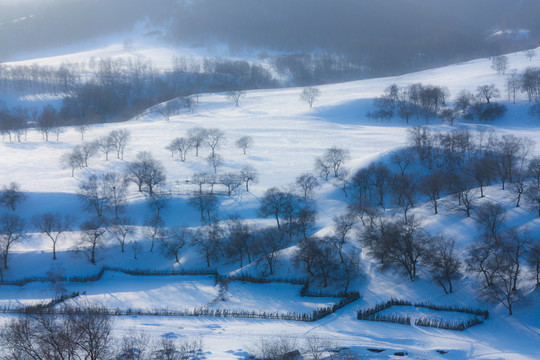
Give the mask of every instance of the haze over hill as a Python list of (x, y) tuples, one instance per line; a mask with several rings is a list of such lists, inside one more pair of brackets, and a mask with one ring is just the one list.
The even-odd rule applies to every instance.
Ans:
[[(403, 73), (454, 62), (538, 46), (540, 38), (540, 26), (535, 15), (540, 12), (540, 4), (533, 0), (499, 0), (455, 1), (435, 0), (425, 1), (409, 0), (405, 1), (295, 0), (265, 0), (261, 1), (203, 0), (191, 1), (159, 0), (150, 2), (143, 0), (94, 1), (65, 0), (31, 1), (25, 2), (0, 3), (0, 34), (1, 60), (6, 61), (23, 52), (67, 45), (116, 32), (131, 30), (136, 23), (144, 22), (148, 27), (148, 32), (153, 32), (173, 43), (201, 46), (221, 42), (228, 44), (230, 54), (239, 54), (247, 52), (276, 51), (298, 54), (320, 51), (346, 56), (348, 60), (363, 68), (363, 72), (354, 76), (360, 77)], [(526, 37), (490, 36), (498, 32), (511, 32), (526, 29)]]

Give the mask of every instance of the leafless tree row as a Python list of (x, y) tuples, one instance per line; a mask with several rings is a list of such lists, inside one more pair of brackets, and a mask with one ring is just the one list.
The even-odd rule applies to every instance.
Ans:
[(78, 312), (67, 309), (67, 315), (59, 315), (44, 313), (26, 315), (9, 321), (0, 328), (0, 359), (29, 359), (38, 360), (61, 359), (74, 360), (78, 359), (99, 360), (127, 359), (134, 360), (174, 360), (187, 359), (194, 360), (203, 358), (203, 346), (202, 339), (189, 339), (181, 342), (166, 337), (159, 340), (151, 339), (147, 333), (131, 331), (119, 339), (115, 337), (113, 320), (109, 315), (94, 314), (90, 309), (86, 312)]

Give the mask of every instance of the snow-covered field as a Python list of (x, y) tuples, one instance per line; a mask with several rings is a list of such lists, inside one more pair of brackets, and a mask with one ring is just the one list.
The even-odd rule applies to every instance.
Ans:
[[(462, 88), (474, 91), (477, 85), (493, 83), (502, 90), (506, 79), (490, 69), (491, 60), (481, 59), (447, 67), (394, 77), (320, 86), (321, 96), (312, 109), (299, 99), (302, 88), (249, 91), (236, 108), (225, 94), (202, 94), (194, 113), (182, 112), (167, 121), (155, 112), (124, 123), (93, 125), (84, 140), (92, 141), (116, 129), (128, 129), (132, 134), (123, 161), (114, 159), (107, 162), (101, 154), (90, 160), (88, 170), (76, 170), (75, 177), (60, 165), (60, 157), (82, 141), (77, 129), (67, 128), (58, 141), (44, 142), (37, 131), (29, 131), (27, 142), (0, 142), (0, 186), (16, 180), (28, 196), (15, 212), (26, 218), (48, 211), (73, 214), (81, 221), (91, 215), (82, 210), (76, 194), (79, 180), (89, 173), (113, 169), (120, 170), (141, 151), (149, 151), (165, 165), (167, 182), (174, 195), (163, 215), (167, 226), (183, 225), (200, 226), (198, 211), (188, 206), (186, 193), (192, 188), (186, 182), (195, 172), (212, 171), (204, 160), (210, 150), (202, 149), (199, 158), (190, 152), (185, 163), (174, 157), (164, 148), (172, 139), (182, 136), (192, 127), (219, 128), (225, 132), (226, 141), (217, 152), (226, 160), (219, 173), (237, 171), (248, 165), (258, 169), (261, 182), (250, 186), (250, 192), (223, 198), (219, 210), (221, 218), (237, 213), (255, 224), (271, 224), (273, 220), (259, 218), (257, 212), (264, 189), (274, 186), (289, 186), (299, 174), (312, 171), (314, 159), (332, 145), (349, 149), (352, 158), (345, 166), (352, 172), (406, 144), (407, 127), (424, 123), (416, 119), (408, 126), (398, 118), (389, 123), (378, 123), (366, 118), (365, 113), (371, 109), (372, 98), (381, 94), (385, 87), (393, 83), (404, 85), (417, 82), (448, 87), (454, 97)], [(446, 296), (422, 269), (419, 280), (411, 282), (399, 274), (378, 271), (377, 264), (363, 254), (365, 276), (353, 286), (360, 291), (361, 299), (322, 320), (312, 323), (290, 321), (175, 317), (123, 316), (115, 319), (114, 326), (121, 332), (131, 329), (145, 330), (154, 336), (203, 337), (210, 359), (240, 359), (261, 338), (285, 336), (302, 338), (310, 334), (331, 338), (337, 345), (352, 347), (367, 358), (390, 359), (394, 351), (405, 351), (414, 359), (540, 359), (540, 294), (529, 287), (526, 299), (517, 305), (514, 316), (508, 316), (502, 305), (482, 303), (476, 296), (476, 281), (469, 276), (456, 283), (456, 292)], [(83, 295), (70, 301), (79, 304), (88, 303), (119, 307), (184, 309), (205, 306), (239, 310), (310, 312), (314, 308), (334, 303), (334, 298), (300, 298), (298, 285), (278, 284), (257, 285), (238, 282), (229, 283), (225, 300), (214, 302), (219, 290), (210, 276), (171, 276), (149, 277), (106, 272), (102, 279), (93, 283), (64, 285), (67, 291), (79, 291)], [(67, 275), (96, 274), (103, 265), (142, 269), (201, 268), (205, 261), (192, 249), (185, 250), (178, 265), (158, 252), (148, 253), (148, 243), (139, 232), (132, 240), (144, 240), (136, 260), (130, 247), (123, 254), (115, 243), (98, 251), (97, 265), (91, 265), (82, 254), (70, 251), (79, 236), (74, 231), (63, 238), (58, 248), (58, 259), (53, 264), (49, 241), (35, 233), (14, 248), (10, 256), (10, 267), (3, 276), (10, 280), (56, 273)], [(356, 309), (373, 305), (391, 297), (438, 303), (487, 307), (492, 315), (485, 324), (459, 332), (356, 320)], [(425, 218), (424, 226), (432, 233), (443, 232), (456, 238), (461, 251), (478, 232), (473, 219), (446, 210), (445, 204), (454, 200), (441, 199), (441, 215), (433, 216), (430, 205), (424, 204), (411, 211)], [(485, 125), (499, 134), (510, 133), (531, 138), (540, 144), (539, 122), (527, 114), (528, 103), (522, 98), (517, 104), (507, 104), (509, 111), (502, 120)], [(22, 287), (0, 286), (0, 306), (34, 303), (39, 300), (53, 298), (58, 289), (47, 283), (31, 283)], [(339, 188), (328, 182), (317, 188), (318, 231), (325, 231), (334, 215), (346, 212), (346, 199)], [(514, 208), (512, 195), (496, 184), (486, 189), (487, 199), (497, 200), (509, 208), (509, 224), (528, 226), (539, 234), (540, 222), (528, 208)], [(131, 187), (126, 214), (140, 223), (149, 211), (143, 195)], [(539, 65), (540, 56), (530, 61), (523, 53), (509, 54), (510, 67), (522, 71), (526, 66)], [(254, 145), (245, 156), (233, 143), (244, 134), (253, 137)], [(285, 277), (300, 276), (289, 260), (283, 259), (277, 270)], [(218, 262), (218, 271), (223, 274), (238, 270), (237, 264)], [(369, 353), (366, 348), (388, 349), (380, 354)], [(260, 270), (260, 264), (250, 264), (246, 269), (253, 272)], [(433, 127), (449, 129), (436, 121)], [(477, 127), (468, 122), (456, 126)], [(1, 315), (0, 323), (11, 316)], [(437, 349), (450, 351), (442, 356)]]

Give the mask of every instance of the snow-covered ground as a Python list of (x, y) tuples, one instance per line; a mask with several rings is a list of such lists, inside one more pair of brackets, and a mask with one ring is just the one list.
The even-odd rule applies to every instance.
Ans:
[[(474, 90), (479, 85), (492, 83), (504, 90), (505, 78), (495, 73), (488, 58), (447, 67), (394, 77), (320, 86), (321, 95), (312, 108), (300, 100), (301, 88), (249, 91), (237, 107), (223, 94), (202, 94), (194, 113), (183, 112), (166, 121), (160, 114), (150, 112), (141, 118), (122, 123), (93, 125), (84, 140), (92, 141), (116, 129), (128, 129), (132, 134), (123, 161), (115, 159), (106, 162), (101, 154), (90, 160), (88, 170), (76, 170), (75, 177), (60, 165), (60, 156), (81, 142), (81, 134), (74, 128), (67, 128), (58, 141), (44, 142), (37, 131), (30, 130), (27, 142), (0, 142), (0, 186), (16, 180), (28, 196), (15, 212), (26, 218), (48, 211), (73, 214), (81, 221), (91, 215), (82, 210), (76, 194), (78, 181), (89, 173), (115, 169), (119, 171), (141, 151), (151, 151), (166, 167), (168, 186), (175, 195), (163, 213), (166, 225), (200, 226), (198, 212), (188, 205), (186, 193), (192, 188), (186, 182), (195, 172), (212, 172), (205, 160), (210, 150), (203, 148), (198, 158), (191, 152), (184, 163), (164, 148), (172, 139), (185, 135), (188, 129), (197, 126), (223, 129), (227, 140), (217, 152), (226, 160), (219, 173), (237, 171), (249, 164), (260, 172), (260, 182), (249, 187), (251, 191), (223, 198), (219, 210), (221, 218), (236, 213), (256, 224), (272, 224), (272, 219), (261, 219), (257, 214), (260, 196), (271, 186), (289, 186), (299, 174), (312, 171), (315, 158), (333, 145), (349, 149), (352, 158), (345, 166), (352, 172), (406, 144), (407, 125), (397, 118), (388, 123), (378, 123), (366, 118), (365, 113), (371, 109), (372, 98), (381, 94), (385, 87), (393, 83), (404, 85), (417, 82), (448, 87), (454, 97), (462, 89)], [(540, 294), (528, 287), (526, 299), (517, 306), (514, 316), (508, 316), (502, 305), (484, 304), (476, 298), (476, 281), (469, 276), (456, 283), (456, 293), (446, 296), (421, 269), (419, 281), (411, 282), (399, 274), (378, 271), (377, 264), (362, 254), (366, 276), (353, 285), (362, 295), (361, 299), (320, 321), (309, 323), (275, 320), (262, 320), (174, 317), (126, 316), (115, 318), (115, 328), (122, 332), (133, 328), (147, 331), (156, 336), (202, 336), (210, 359), (236, 359), (245, 355), (258, 339), (285, 336), (302, 338), (311, 333), (330, 338), (340, 346), (355, 347), (362, 355), (388, 360), (395, 351), (407, 351), (411, 359), (540, 359)], [(100, 281), (84, 284), (64, 284), (67, 291), (86, 292), (71, 302), (100, 303), (115, 307), (186, 309), (205, 305), (238, 310), (310, 312), (314, 308), (335, 302), (328, 298), (300, 298), (298, 285), (276, 284), (257, 285), (229, 282), (225, 301), (214, 302), (219, 292), (211, 276), (174, 276), (146, 277), (107, 272)], [(96, 274), (103, 265), (142, 269), (201, 268), (205, 261), (192, 249), (184, 250), (179, 264), (157, 252), (148, 253), (149, 244), (140, 232), (130, 240), (144, 240), (136, 260), (130, 246), (123, 254), (115, 243), (98, 250), (97, 265), (91, 265), (82, 254), (70, 251), (79, 235), (74, 231), (63, 238), (58, 248), (58, 259), (53, 264), (49, 242), (36, 233), (15, 247), (9, 258), (11, 268), (3, 273), (7, 280), (58, 273), (69, 275)], [(493, 316), (484, 324), (459, 332), (356, 320), (356, 309), (373, 305), (391, 297), (438, 303), (487, 307)], [(442, 232), (454, 236), (461, 251), (478, 232), (474, 220), (448, 210), (452, 198), (441, 199), (441, 215), (434, 216), (429, 204), (419, 205), (413, 212), (425, 218), (424, 226), (432, 233)], [(540, 145), (539, 121), (527, 115), (528, 103), (522, 98), (517, 104), (507, 104), (509, 111), (502, 120), (485, 125), (499, 134), (508, 133), (530, 137)], [(53, 297), (58, 290), (48, 283), (31, 283), (22, 287), (0, 286), (0, 306), (32, 303)], [(331, 225), (332, 216), (346, 212), (346, 199), (339, 188), (328, 182), (317, 188), (318, 231)], [(538, 234), (540, 222), (526, 207), (514, 209), (512, 195), (496, 184), (486, 189), (487, 199), (497, 200), (509, 208), (508, 222), (513, 225), (527, 225)], [(140, 223), (149, 212), (143, 195), (131, 186), (127, 214)], [(523, 53), (509, 54), (510, 67), (522, 71), (526, 66), (539, 65), (540, 56), (530, 61)], [(289, 259), (291, 251), (285, 250), (278, 270), (283, 277), (301, 277)], [(245, 156), (233, 143), (245, 134), (254, 138), (254, 145)], [(237, 264), (218, 262), (220, 274), (238, 270)], [(169, 58), (170, 53), (148, 52), (148, 57)], [(388, 349), (377, 356), (366, 348)], [(246, 269), (255, 272), (262, 264), (249, 264)], [(122, 50), (112, 47), (101, 51), (110, 54)], [(436, 122), (432, 126), (443, 129), (449, 127)], [(57, 60), (44, 59), (35, 62), (52, 63)], [(411, 125), (422, 125), (423, 121), (413, 120)], [(438, 354), (437, 349), (448, 350), (447, 354)], [(6, 321), (10, 316), (2, 315), (0, 322)], [(473, 128), (476, 124), (458, 123)]]

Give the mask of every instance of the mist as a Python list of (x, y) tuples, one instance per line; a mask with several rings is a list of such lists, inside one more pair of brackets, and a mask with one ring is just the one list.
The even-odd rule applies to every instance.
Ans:
[[(510, 51), (516, 51), (540, 44), (540, 24), (535, 17), (540, 11), (540, 2), (532, 0), (399, 0), (196, 0), (192, 1), (160, 0), (151, 1), (145, 0), (3, 0), (0, 4), (0, 61), (10, 60), (18, 53), (62, 46), (113, 33), (131, 30), (135, 24), (144, 22), (147, 26), (162, 29), (169, 42), (185, 46), (211, 44), (217, 41), (226, 43), (231, 54), (268, 51), (284, 52), (288, 54), (326, 52), (346, 57), (348, 61), (363, 67), (370, 76), (397, 74)], [(519, 40), (503, 38), (487, 40), (498, 29), (530, 29), (529, 38)]]

